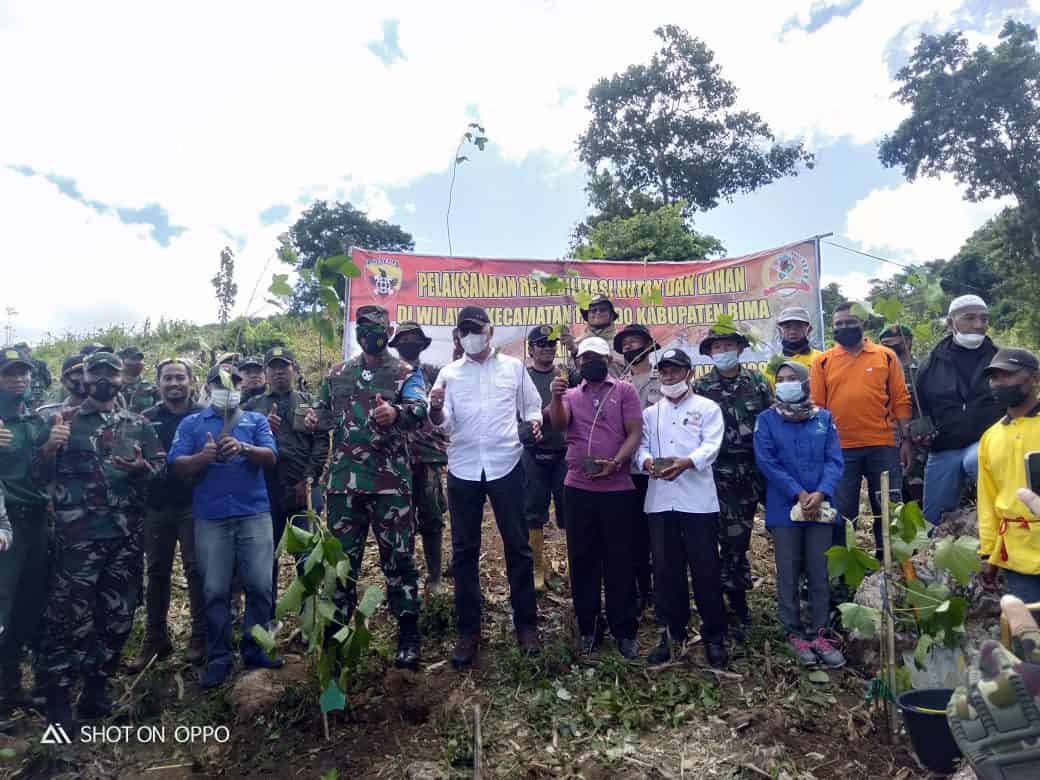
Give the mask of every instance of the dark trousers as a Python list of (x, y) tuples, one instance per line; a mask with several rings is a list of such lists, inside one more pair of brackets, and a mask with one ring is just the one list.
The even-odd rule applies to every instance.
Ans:
[(190, 506), (149, 510), (145, 518), (145, 547), (147, 582), (146, 589), (146, 641), (164, 641), (167, 637), (167, 619), (171, 597), (171, 576), (175, 551), (179, 541), (182, 564), (188, 587), (192, 637), (204, 638), (206, 627), (202, 576), (196, 563), (194, 533), (194, 522)]
[(460, 636), (476, 635), (480, 633), (481, 601), (479, 577), (479, 562), (483, 508), (486, 500), (490, 500), (504, 548), (514, 623), (517, 628), (534, 627), (538, 621), (533, 576), (533, 555), (529, 545), (523, 510), (523, 469), (519, 463), (510, 473), (500, 479), (473, 481), (459, 479), (449, 472), (447, 481), (453, 555), (457, 628)]
[[(844, 519), (853, 520), (858, 516), (862, 479), (866, 477), (868, 485), (868, 496), (872, 514), (877, 557), (881, 558), (882, 542), (882, 532), (880, 494), (880, 475), (887, 470), (890, 475), (890, 492), (893, 502), (900, 501), (902, 480), (898, 449), (893, 446), (870, 446), (872, 447), (843, 448), (844, 470), (835, 492), (834, 503), (838, 512)], [(845, 546), (845, 531), (843, 521), (835, 524), (833, 530), (833, 545)]]
[(632, 478), (635, 485), (636, 499), (632, 514), (634, 519), (632, 532), (631, 555), (635, 579), (636, 592), (638, 597), (645, 598), (653, 594), (653, 571), (651, 557), (651, 547), (647, 517), (644, 511), (645, 499), (648, 488), (649, 476), (642, 474), (633, 474)]
[(564, 480), (567, 469), (564, 452), (557, 457), (551, 457), (525, 449), (522, 455), (522, 463), (524, 471), (524, 511), (528, 530), (540, 530), (548, 523), (550, 500), (554, 504), (557, 527), (563, 529), (566, 523)]
[[(786, 634), (808, 639), (814, 639), (820, 630), (827, 627), (830, 596), (826, 552), (832, 543), (832, 530), (828, 525), (819, 523), (801, 523), (793, 527), (777, 527), (770, 530), (774, 543), (779, 617)], [(799, 590), (802, 573), (807, 577), (811, 623), (807, 631), (802, 622)]]
[(637, 626), (637, 610), (631, 552), (636, 494), (635, 490), (623, 491), (595, 492), (567, 486), (565, 490), (565, 505), (567, 509), (567, 545), (573, 603), (581, 636), (592, 636), (603, 632), (599, 624), (601, 605), (601, 587), (605, 594), (607, 622), (615, 639), (635, 638)]
[(0, 627), (4, 628), (0, 640), (0, 683), (12, 683), (20, 677), (19, 669), (24, 646), (35, 646), (41, 617), (48, 595), (49, 567), (46, 520), (43, 507), (33, 510), (25, 510), (20, 505), (10, 504), (8, 509), (13, 531), (13, 544), (5, 551), (0, 553)]
[(647, 514), (652, 550), (655, 587), (655, 607), (658, 621), (666, 627), (674, 640), (685, 640), (690, 616), (690, 604), (687, 577), (687, 566), (692, 570), (694, 598), (701, 621), (701, 633), (705, 642), (718, 643), (724, 639), (727, 619), (722, 597), (721, 576), (721, 563), (717, 543), (720, 516), (716, 513), (699, 514), (669, 511)]

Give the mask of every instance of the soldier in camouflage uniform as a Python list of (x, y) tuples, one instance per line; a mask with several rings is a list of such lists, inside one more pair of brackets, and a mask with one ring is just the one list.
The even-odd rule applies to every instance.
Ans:
[(955, 741), (980, 780), (1013, 780), (1040, 777), (1040, 630), (1026, 605), (1015, 596), (1005, 595), (1000, 602), (1010, 630), (1011, 650), (992, 640), (983, 643), (976, 665), (971, 669), (969, 686), (957, 688), (947, 707), (947, 716)]
[(25, 342), (19, 342), (12, 347), (22, 352), (31, 363), (31, 379), (29, 393), (26, 399), (26, 404), (30, 410), (36, 410), (44, 403), (47, 398), (49, 390), (53, 382), (52, 377), (46, 362), (33, 357), (31, 347)]
[(243, 358), (236, 366), (242, 378), (241, 389), (241, 408), (246, 409), (252, 400), (264, 394), (266, 390), (266, 377), (265, 370), (266, 366), (264, 357), (254, 355)]
[[(447, 507), (443, 489), (443, 475), (447, 460), (448, 436), (434, 428), (427, 418), (422, 426), (410, 434), (408, 444), (412, 475), (414, 523), (423, 540), (423, 549), (427, 572), (426, 589), (428, 593), (438, 593), (442, 590), (441, 577), (442, 565), (443, 515)], [(433, 343), (416, 321), (401, 322), (389, 345), (397, 351), (402, 361), (415, 369), (421, 369), (427, 394), (432, 388), (439, 371), (437, 367), (420, 363), (420, 354)]]
[(47, 421), (56, 414), (60, 412), (78, 407), (86, 399), (86, 392), (83, 386), (83, 369), (84, 359), (82, 355), (77, 354), (65, 358), (62, 365), (61, 383), (67, 395), (62, 402), (42, 405), (36, 411)]
[[(427, 403), (422, 374), (390, 354), (387, 347), (391, 334), (388, 311), (383, 307), (369, 305), (358, 308), (356, 331), (363, 353), (332, 368), (320, 387), (318, 411), (333, 415), (333, 453), (326, 486), (328, 523), (342, 544), (351, 564), (351, 579), (337, 590), (335, 600), (344, 620), (349, 619), (356, 604), (356, 583), (370, 526), (378, 544), (381, 568), (386, 578), (389, 606), (400, 625), (396, 667), (418, 669), (420, 656), (418, 576), (414, 561), (414, 528), (411, 515), (412, 478), (407, 448), (407, 434), (419, 428), (427, 418)], [(317, 429), (320, 415), (312, 411), (308, 416), (309, 428)]]
[[(746, 592), (752, 587), (750, 564), (747, 557), (755, 514), (759, 500), (764, 497), (763, 480), (755, 462), (753, 441), (757, 415), (772, 405), (773, 395), (767, 379), (759, 371), (739, 365), (739, 353), (750, 345), (743, 334), (711, 330), (700, 346), (700, 353), (713, 359), (714, 368), (694, 383), (695, 392), (716, 402), (722, 409), (726, 425), (722, 447), (713, 468), (720, 504), (720, 531), (719, 539), (722, 562), (722, 585), (730, 606), (742, 627), (750, 623)], [(735, 634), (739, 640), (743, 632), (738, 628)]]
[(34, 463), (38, 478), (49, 485), (54, 506), (55, 552), (53, 585), (44, 616), (44, 628), (36, 670), (47, 688), (47, 719), (52, 723), (72, 723), (68, 693), (79, 676), (86, 678), (77, 713), (82, 720), (107, 717), (111, 711), (107, 680), (115, 671), (129, 634), (143, 578), (142, 530), (146, 496), (150, 484), (163, 470), (164, 456), (152, 425), (141, 416), (117, 406), (123, 362), (111, 353), (94, 352), (85, 362), (84, 383), (89, 398), (79, 407), (55, 418), (46, 442), (39, 450)]
[[(907, 387), (911, 392), (911, 403), (912, 407), (911, 420), (915, 420), (921, 417), (915, 385), (917, 380), (918, 364), (912, 354), (913, 334), (907, 326), (891, 325), (878, 333), (878, 340), (882, 345), (891, 349), (899, 358)], [(924, 472), (928, 456), (928, 449), (915, 443), (911, 468), (903, 473), (902, 492), (904, 501), (916, 501), (922, 506), (924, 485)], [(896, 445), (900, 446), (902, 439), (902, 427), (896, 427)]]
[(131, 345), (119, 351), (118, 356), (123, 360), (123, 381), (120, 396), (126, 408), (135, 413), (141, 413), (161, 402), (161, 397), (158, 389), (154, 383), (142, 377), (144, 366), (144, 354), (138, 347)]
[(32, 360), (22, 350), (5, 348), (0, 351), (0, 495), (5, 494), (9, 522), (15, 541), (0, 548), (0, 639), (0, 712), (29, 703), (21, 690), (21, 666), (23, 647), (35, 645), (40, 614), (40, 605), (46, 601), (48, 556), (47, 539), (46, 494), (34, 481), (31, 470), (33, 454), (47, 438), (47, 427), (40, 415), (30, 410), (25, 399), (31, 386)]

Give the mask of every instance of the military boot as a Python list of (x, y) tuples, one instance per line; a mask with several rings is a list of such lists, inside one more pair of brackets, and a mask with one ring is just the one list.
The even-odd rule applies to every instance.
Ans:
[(534, 558), (534, 583), (536, 592), (543, 592), (545, 588), (544, 536), (544, 529), (531, 529), (529, 532), (529, 542)]
[(0, 714), (5, 714), (16, 708), (28, 706), (29, 702), (21, 686), (20, 667), (6, 667), (0, 670)]
[(49, 724), (60, 726), (70, 738), (78, 731), (78, 725), (73, 717), (67, 688), (53, 686), (48, 688), (46, 696), (46, 718)]
[(399, 625), (399, 632), (398, 648), (395, 658), (394, 664), (396, 668), (403, 668), (417, 671), (420, 663), (420, 650), (421, 638), (419, 633), (417, 616), (411, 615), (406, 615), (401, 617)]
[(439, 531), (434, 533), (426, 533), (422, 534), (424, 556), (427, 574), (426, 579), (426, 594), (437, 595), (444, 591), (441, 578), (442, 566), (442, 535)]
[(81, 720), (98, 720), (110, 717), (113, 709), (113, 705), (109, 695), (108, 677), (100, 675), (87, 677), (77, 707), (77, 713)]
[(161, 661), (170, 655), (174, 649), (167, 630), (164, 626), (162, 629), (151, 631), (147, 633), (137, 656), (126, 664), (128, 670), (135, 674), (141, 671), (151, 662), (153, 656), (157, 656), (157, 661)]

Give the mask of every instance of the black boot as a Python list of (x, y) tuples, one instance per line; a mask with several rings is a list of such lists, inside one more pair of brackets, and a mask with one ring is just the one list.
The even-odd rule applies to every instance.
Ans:
[(736, 619), (733, 622), (733, 634), (734, 638), (737, 642), (744, 643), (746, 636), (746, 630), (752, 623), (749, 611), (746, 591), (731, 591), (727, 593), (729, 604), (734, 613)]
[(650, 665), (657, 665), (662, 664), (670, 660), (671, 657), (669, 631), (666, 629), (661, 632), (659, 644), (647, 655), (647, 663)]
[(728, 663), (728, 655), (723, 642), (705, 642), (705, 653), (709, 664), (714, 668), (724, 668)]
[(400, 617), (398, 648), (394, 663), (395, 667), (417, 671), (420, 663), (420, 649), (421, 639), (418, 627), (418, 621), (416, 616), (409, 615)]
[(422, 534), (424, 556), (426, 567), (426, 593), (434, 595), (443, 592), (442, 577), (442, 533), (438, 531), (434, 533), (426, 533)]
[(109, 694), (107, 677), (101, 676), (91, 676), (86, 679), (77, 707), (77, 712), (81, 720), (97, 720), (111, 717), (113, 706)]
[(61, 726), (67, 736), (73, 739), (78, 731), (78, 725), (73, 717), (67, 688), (54, 686), (47, 689), (46, 698), (46, 717), (49, 725)]

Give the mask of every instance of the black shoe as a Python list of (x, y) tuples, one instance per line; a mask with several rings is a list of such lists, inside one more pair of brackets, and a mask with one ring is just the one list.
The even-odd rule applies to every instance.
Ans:
[(420, 643), (418, 639), (406, 638), (399, 639), (398, 648), (394, 662), (396, 668), (418, 671), (420, 663)]
[(53, 687), (47, 690), (45, 713), (49, 725), (61, 726), (67, 736), (71, 736), (78, 732), (78, 725), (73, 717), (67, 688)]
[(86, 679), (77, 707), (77, 713), (80, 720), (102, 720), (111, 717), (113, 706), (109, 694), (108, 678), (101, 676), (93, 676)]
[(659, 644), (650, 652), (647, 658), (648, 665), (657, 665), (662, 664), (670, 660), (671, 656), (669, 635), (667, 631), (662, 631)]
[(728, 663), (729, 659), (728, 654), (723, 643), (719, 642), (705, 642), (705, 649), (706, 657), (710, 666), (714, 668), (724, 668)]
[(459, 637), (452, 654), (452, 664), (455, 669), (461, 669), (471, 667), (475, 662), (478, 655), (480, 639), (478, 635), (468, 635)]
[(618, 653), (627, 659), (632, 660), (639, 658), (639, 648), (637, 640), (633, 638), (623, 638), (617, 640)]

